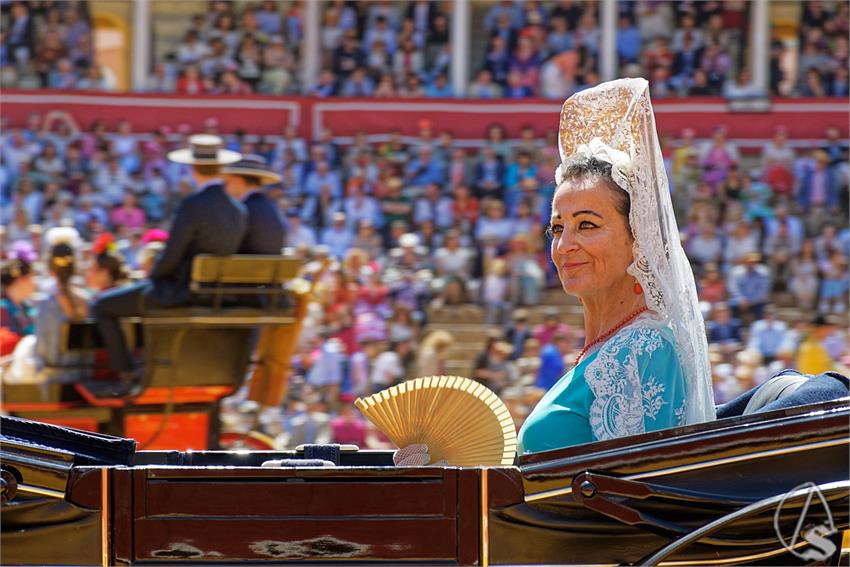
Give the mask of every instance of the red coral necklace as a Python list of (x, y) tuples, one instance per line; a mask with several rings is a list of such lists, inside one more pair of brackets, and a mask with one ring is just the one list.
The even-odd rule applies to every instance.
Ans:
[(599, 336), (582, 349), (575, 359), (574, 366), (577, 366), (589, 349), (599, 343), (606, 340), (612, 336), (623, 327), (642, 313), (649, 309), (645, 306), (632, 313), (608, 331)]

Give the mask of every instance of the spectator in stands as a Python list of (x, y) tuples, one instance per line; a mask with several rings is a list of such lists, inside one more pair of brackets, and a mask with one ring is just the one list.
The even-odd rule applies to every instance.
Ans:
[(532, 329), (528, 323), (528, 310), (524, 308), (514, 309), (512, 316), (512, 322), (505, 328), (504, 339), (511, 345), (513, 349), (511, 360), (516, 360), (524, 354), (525, 345), (527, 340), (532, 338)]
[(508, 387), (515, 383), (517, 378), (515, 365), (509, 360), (513, 348), (507, 343), (500, 340), (494, 342), (487, 351), (486, 355), (473, 371), (473, 378), (493, 391), (496, 395), (500, 394), (503, 388)]
[(331, 420), (330, 425), (332, 442), (344, 445), (348, 444), (360, 447), (365, 447), (369, 446), (367, 442), (368, 423), (354, 408), (353, 403), (355, 398), (353, 394), (345, 392), (340, 394), (337, 406), (339, 409), (339, 415)]
[(474, 182), (478, 195), (482, 198), (488, 198), (503, 199), (504, 189), (505, 167), (501, 158), (497, 155), (496, 150), (492, 145), (484, 146), (481, 160), (475, 169)]
[(210, 82), (202, 78), (196, 65), (188, 65), (183, 70), (181, 76), (178, 80), (176, 86), (176, 94), (186, 94), (190, 95), (201, 94), (210, 91), (212, 86)]
[(703, 276), (699, 279), (698, 284), (699, 299), (714, 304), (726, 301), (727, 297), (726, 285), (718, 266), (716, 263), (708, 263), (703, 266)]
[(424, 338), (420, 346), (417, 358), (417, 365), (416, 376), (442, 376), (450, 374), (447, 365), (447, 356), (449, 348), (455, 341), (451, 333), (441, 330), (437, 330), (430, 333)]
[(378, 392), (391, 386), (399, 382), (404, 379), (405, 373), (403, 361), (410, 351), (410, 345), (409, 340), (402, 340), (400, 341), (391, 341), (387, 349), (377, 356), (372, 367), (371, 380), (371, 389), (372, 393)]
[(423, 188), (429, 184), (433, 184), (442, 185), (444, 178), (444, 171), (443, 164), (438, 161), (433, 155), (433, 149), (428, 145), (421, 145), (418, 151), (418, 157), (410, 161), (405, 171), (405, 179), (409, 187), (414, 188)]
[(732, 348), (737, 346), (742, 342), (741, 331), (741, 323), (738, 318), (734, 317), (732, 311), (726, 303), (719, 303), (714, 305), (711, 318), (706, 324), (709, 343), (717, 343)]
[(112, 212), (110, 216), (111, 223), (117, 231), (119, 226), (132, 230), (142, 229), (146, 226), (147, 220), (144, 210), (138, 206), (137, 202), (136, 195), (127, 191), (120, 206), (116, 207)]
[(414, 74), (409, 74), (401, 85), (398, 91), (398, 96), (405, 98), (421, 98), (425, 97), (425, 89), (418, 75)]
[(34, 25), (27, 2), (14, 2), (11, 7), (11, 15), (5, 43), (11, 57), (20, 69), (23, 70), (34, 53), (35, 47), (35, 38)]
[(823, 75), (817, 68), (811, 67), (804, 73), (804, 81), (800, 88), (800, 95), (806, 97), (823, 97), (827, 95), (827, 90), (823, 80)]
[(366, 51), (368, 52), (372, 51), (376, 43), (380, 40), (390, 57), (394, 54), (397, 48), (397, 36), (394, 27), (389, 25), (385, 16), (381, 15), (377, 15), (374, 20), (374, 24), (368, 25), (363, 44)]
[(629, 63), (634, 63), (638, 61), (641, 49), (641, 35), (640, 31), (635, 25), (631, 17), (625, 14), (621, 14), (618, 21), (618, 25), (616, 33), (616, 47), (620, 65), (622, 66)]
[(706, 143), (702, 153), (702, 165), (705, 171), (703, 175), (703, 179), (710, 184), (714, 185), (719, 183), (725, 179), (731, 167), (735, 164), (739, 163), (739, 157), (736, 149), (729, 143), (727, 139), (725, 126), (718, 126), (714, 131), (712, 139)]
[(727, 235), (725, 244), (724, 257), (723, 259), (725, 264), (729, 269), (742, 263), (746, 257), (752, 257), (751, 254), (757, 254), (759, 250), (759, 237), (749, 222), (743, 219), (736, 222), (733, 233)]
[(715, 95), (720, 94), (729, 73), (732, 64), (728, 54), (724, 52), (719, 44), (715, 43), (709, 43), (706, 48), (700, 60), (700, 67), (707, 75), (709, 84)]
[(24, 337), (32, 334), (35, 330), (35, 309), (30, 300), (36, 290), (36, 281), (32, 263), (37, 257), (35, 250), (25, 242), (19, 242), (14, 244), (11, 252), (0, 268), (0, 284), (2, 288), (0, 292), (0, 328), (3, 337), (0, 353), (4, 356), (12, 353), (19, 341)]
[(209, 46), (200, 40), (198, 33), (194, 30), (188, 30), (185, 35), (183, 42), (178, 46), (177, 55), (177, 61), (181, 64), (185, 65), (190, 64), (197, 64), (211, 54), (211, 50)]
[(688, 256), (692, 263), (699, 267), (710, 263), (717, 264), (721, 261), (721, 257), (723, 252), (723, 244), (714, 225), (706, 223), (701, 226), (699, 234), (688, 240), (686, 248)]
[(832, 331), (832, 327), (823, 315), (817, 315), (805, 329), (804, 335), (798, 349), (796, 361), (796, 369), (802, 373), (811, 374), (818, 374), (835, 369), (835, 362), (824, 345), (824, 340)]
[(342, 259), (352, 245), (353, 235), (350, 230), (346, 225), (346, 216), (344, 212), (338, 211), (333, 214), (331, 225), (321, 233), (320, 243), (329, 247), (332, 255), (338, 259)]
[(750, 315), (756, 318), (761, 318), (763, 309), (767, 303), (772, 283), (767, 267), (760, 263), (761, 257), (758, 252), (751, 252), (743, 256), (743, 264), (734, 267), (729, 271), (728, 285), (731, 305), (736, 317), (742, 317), (746, 315)]
[(341, 94), (347, 97), (367, 97), (372, 95), (375, 89), (373, 81), (367, 74), (366, 70), (362, 67), (357, 67), (343, 83)]
[(504, 90), (504, 97), (510, 99), (520, 99), (532, 97), (534, 95), (534, 91), (525, 82), (522, 74), (517, 68), (513, 68), (508, 74), (508, 76)]
[(49, 270), (53, 280), (50, 293), (37, 304), (36, 337), (33, 353), (40, 366), (56, 367), (82, 363), (79, 353), (65, 353), (61, 341), (63, 325), (68, 322), (76, 322), (85, 318), (89, 313), (88, 294), (71, 280), (76, 274), (75, 246), (81, 244), (80, 236), (73, 228), (61, 227), (47, 232), (46, 241), (52, 245), (49, 258)]
[(336, 74), (341, 78), (345, 78), (352, 73), (359, 67), (365, 67), (367, 62), (366, 54), (360, 49), (356, 32), (352, 30), (347, 30), (344, 35), (340, 46), (334, 51), (333, 58), (333, 68)]
[(509, 64), (509, 72), (514, 71), (519, 72), (522, 78), (522, 84), (527, 87), (535, 95), (539, 85), (539, 75), (542, 62), (538, 51), (530, 37), (523, 35), (517, 41), (517, 46), (512, 55)]
[(749, 338), (747, 348), (759, 353), (767, 364), (771, 362), (777, 357), (779, 352), (786, 344), (788, 340), (788, 329), (785, 323), (775, 318), (775, 308), (771, 305), (766, 305), (763, 312), (763, 318), (754, 322), (750, 330)]
[(447, 75), (443, 73), (440, 73), (435, 76), (433, 80), (428, 83), (425, 88), (425, 96), (432, 98), (451, 98), (455, 96), (454, 90), (448, 79)]
[(467, 93), (469, 97), (489, 99), (498, 98), (502, 96), (502, 90), (500, 86), (493, 81), (492, 73), (488, 69), (483, 69), (478, 72), (475, 80), (470, 85)]
[(315, 246), (317, 242), (314, 230), (309, 226), (303, 225), (300, 213), (297, 209), (290, 209), (286, 214), (285, 247), (296, 248), (302, 247), (311, 248)]
[(797, 198), (798, 205), (806, 213), (815, 207), (834, 211), (838, 204), (838, 186), (832, 170), (829, 167), (830, 160), (829, 155), (822, 151), (816, 151), (815, 156), (815, 169), (805, 171), (800, 180)]
[(393, 56), (393, 71), (399, 81), (412, 74), (418, 75), (422, 75), (425, 69), (425, 62), (424, 53), (415, 44), (412, 38), (406, 38), (401, 41), (400, 48)]
[(848, 260), (840, 250), (832, 250), (828, 257), (819, 261), (819, 267), (822, 275), (819, 297), (818, 312), (822, 314), (835, 313), (845, 313), (847, 295), (850, 290), (850, 276), (848, 276)]
[(255, 10), (255, 16), (259, 29), (266, 35), (270, 37), (279, 36), (283, 33), (282, 18), (278, 10), (278, 4), (273, 0), (264, 0), (260, 5), (259, 9)]
[(569, 31), (569, 25), (567, 20), (564, 16), (554, 15), (550, 18), (550, 24), (551, 28), (546, 38), (546, 48), (547, 54), (551, 56), (559, 54), (574, 48), (573, 36)]
[(380, 204), (372, 197), (365, 193), (362, 180), (356, 178), (352, 178), (348, 185), (347, 197), (345, 198), (344, 209), (349, 226), (353, 233), (364, 220), (372, 225), (380, 227), (383, 221), (381, 214)]
[(578, 22), (578, 26), (574, 30), (574, 37), (577, 47), (584, 50), (586, 57), (593, 60), (597, 58), (599, 51), (599, 46), (601, 35), (601, 31), (598, 26), (596, 16), (593, 9), (585, 9)]
[(505, 85), (507, 82), (508, 73), (510, 69), (511, 56), (507, 41), (502, 35), (493, 35), (489, 41), (488, 48), (485, 56), (483, 68), (489, 71), (493, 80), (498, 84)]
[[(765, 95), (753, 81), (750, 71), (746, 68), (742, 68), (738, 72), (734, 81), (727, 79), (722, 88), (722, 92), (723, 96), (729, 99), (735, 99), (739, 100), (748, 99), (759, 98)], [(691, 93), (694, 94), (712, 94), (707, 92), (703, 93)]]
[(513, 234), (513, 221), (506, 216), (506, 208), (503, 202), (493, 199), (484, 208), (484, 215), (478, 219), (475, 230), (475, 238), (480, 241), (484, 241), (489, 240), (501, 246), (507, 243)]
[(535, 383), (536, 386), (545, 390), (549, 390), (565, 373), (567, 366), (565, 362), (565, 358), (572, 349), (572, 338), (570, 334), (562, 331), (557, 331), (552, 336), (550, 341), (543, 345), (540, 350), (540, 364)]

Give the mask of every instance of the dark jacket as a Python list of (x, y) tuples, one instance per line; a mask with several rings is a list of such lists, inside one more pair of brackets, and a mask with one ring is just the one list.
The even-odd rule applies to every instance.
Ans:
[(190, 287), (192, 261), (197, 254), (229, 255), (237, 253), (245, 235), (247, 226), (247, 212), (245, 206), (227, 194), (223, 184), (217, 183), (207, 186), (197, 193), (184, 199), (177, 208), (165, 248), (158, 258), (150, 274), (152, 284), (151, 297), (160, 306), (171, 306), (189, 303), (191, 298)]
[(248, 224), (245, 236), (239, 250), (243, 254), (256, 254), (279, 255), (285, 239), (285, 228), (276, 206), (266, 195), (260, 192), (253, 192), (243, 201), (248, 213)]

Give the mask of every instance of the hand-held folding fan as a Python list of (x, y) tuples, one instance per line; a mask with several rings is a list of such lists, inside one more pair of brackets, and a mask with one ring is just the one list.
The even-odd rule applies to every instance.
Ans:
[(481, 384), (467, 378), (452, 376), (435, 376), (418, 378), (399, 384), (365, 398), (358, 398), (354, 405), (399, 448), (416, 443), (424, 443), (428, 445), (431, 462), (446, 460), (451, 466), (507, 466), (513, 464), (516, 448), (516, 432), (514, 422), (506, 406), (493, 392)]

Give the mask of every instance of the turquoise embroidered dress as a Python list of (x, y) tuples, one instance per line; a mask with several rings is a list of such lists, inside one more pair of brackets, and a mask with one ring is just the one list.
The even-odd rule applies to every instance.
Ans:
[(562, 377), (543, 397), (525, 421), (518, 435), (518, 455), (536, 453), (601, 440), (617, 438), (684, 424), (685, 402), (685, 379), (677, 355), (672, 331), (644, 316), (621, 330)]

